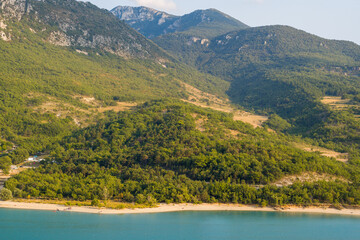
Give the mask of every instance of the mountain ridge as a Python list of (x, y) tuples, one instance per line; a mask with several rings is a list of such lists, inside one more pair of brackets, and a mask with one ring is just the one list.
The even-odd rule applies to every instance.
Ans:
[(121, 56), (127, 58), (135, 57), (148, 58), (153, 58), (162, 61), (170, 57), (157, 46), (132, 29), (126, 24), (114, 17), (109, 11), (99, 8), (88, 2), (84, 2), (68, 0), (44, 0), (40, 1), (34, 0), (2, 0), (1, 7), (2, 16), (6, 19), (19, 21), (28, 19), (34, 26), (32, 29), (44, 24), (52, 27), (44, 27), (40, 32), (48, 34), (45, 39), (55, 45), (80, 48), (80, 50), (100, 50)]
[(112, 13), (120, 19), (126, 22), (135, 29), (149, 38), (153, 38), (165, 34), (177, 32), (185, 32), (196, 37), (206, 37), (208, 38), (238, 29), (247, 28), (248, 26), (236, 19), (215, 9), (197, 10), (191, 13), (180, 16), (176, 16), (145, 7), (127, 7), (119, 6), (111, 10)]
[(194, 41), (189, 36), (179, 33), (167, 34), (154, 39), (156, 43), (181, 61), (196, 67), (201, 71), (217, 76), (229, 81), (231, 85), (227, 93), (232, 102), (267, 115), (276, 114), (290, 123), (286, 132), (320, 140), (325, 147), (333, 148), (335, 141), (339, 151), (350, 151), (349, 147), (358, 140), (356, 136), (360, 131), (360, 127), (357, 118), (359, 110), (357, 101), (349, 111), (332, 111), (320, 101), (324, 96), (337, 96), (349, 99), (356, 99), (360, 92), (360, 46), (349, 41), (329, 40), (288, 26), (276, 25), (250, 28), (231, 32), (212, 38), (206, 44), (202, 44), (202, 40)]

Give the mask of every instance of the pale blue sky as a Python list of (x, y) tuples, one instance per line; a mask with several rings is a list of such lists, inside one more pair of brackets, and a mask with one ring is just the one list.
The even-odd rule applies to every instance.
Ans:
[(360, 0), (88, 0), (101, 8), (113, 9), (112, 8), (119, 5), (134, 6), (143, 5), (161, 10), (177, 15), (182, 15), (193, 11), (199, 9), (215, 8), (224, 12), (251, 26), (258, 26), (279, 24), (292, 26), (329, 39), (349, 40), (360, 44)]

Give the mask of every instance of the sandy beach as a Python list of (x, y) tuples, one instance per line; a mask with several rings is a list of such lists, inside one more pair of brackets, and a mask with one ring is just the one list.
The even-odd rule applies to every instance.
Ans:
[(112, 209), (89, 207), (78, 207), (74, 206), (70, 207), (62, 205), (34, 203), (16, 202), (7, 201), (5, 202), (0, 202), (0, 208), (2, 208), (32, 210), (61, 211), (82, 213), (101, 214), (131, 214), (154, 213), (179, 212), (184, 211), (240, 211), (249, 212), (251, 211), (268, 212), (302, 213), (313, 214), (327, 214), (348, 215), (360, 217), (360, 209), (344, 209), (340, 210), (332, 208), (309, 207), (305, 208), (299, 207), (273, 208), (268, 207), (262, 208), (255, 206), (250, 206), (234, 204), (161, 204), (157, 207), (152, 208), (130, 209), (119, 209), (121, 210)]

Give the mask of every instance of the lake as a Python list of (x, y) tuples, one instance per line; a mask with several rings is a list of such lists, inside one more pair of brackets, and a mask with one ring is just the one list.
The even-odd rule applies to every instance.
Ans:
[(134, 240), (208, 240), (212, 239), (221, 240), (231, 239), (252, 240), (334, 240), (345, 239), (343, 240), (360, 239), (360, 217), (324, 215), (297, 214), (266, 212), (190, 212), (124, 215), (103, 215), (60, 212), (20, 210), (0, 209), (0, 239), (9, 240), (69, 240), (89, 240), (96, 239), (105, 240), (109, 239)]

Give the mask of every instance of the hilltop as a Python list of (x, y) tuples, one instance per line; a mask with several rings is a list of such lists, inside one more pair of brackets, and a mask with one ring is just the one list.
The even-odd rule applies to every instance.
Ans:
[(115, 16), (129, 24), (132, 27), (144, 35), (149, 38), (154, 38), (166, 34), (179, 32), (196, 37), (210, 38), (232, 31), (247, 28), (248, 26), (232, 17), (215, 9), (198, 10), (183, 16), (176, 16), (145, 7), (129, 7), (119, 6), (110, 11), (115, 15)]

